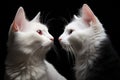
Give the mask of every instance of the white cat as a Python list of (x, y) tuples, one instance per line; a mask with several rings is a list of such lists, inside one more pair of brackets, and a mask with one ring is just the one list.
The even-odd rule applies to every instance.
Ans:
[(76, 76), (75, 74), (76, 80), (120, 80), (120, 60), (118, 56), (112, 47), (108, 37), (107, 36), (103, 27), (101, 23), (98, 19), (94, 14), (90, 8), (87, 4), (84, 4), (81, 10), (81, 15), (77, 17), (78, 16), (74, 16), (74, 19), (65, 27), (64, 31), (59, 38), (59, 41), (62, 46), (65, 50), (70, 52), (74, 54), (75, 56), (75, 66)]
[(49, 51), (53, 44), (54, 39), (50, 33), (48, 32), (48, 28), (43, 24), (39, 22), (39, 18), (40, 14), (39, 12), (34, 19), (30, 21), (26, 19), (25, 13), (23, 8), (21, 7), (20, 7), (17, 12), (12, 24), (11, 25), (9, 32), (8, 41), (8, 52), (5, 64), (6, 66), (6, 72), (5, 79), (8, 80), (67, 80), (61, 75), (60, 75), (52, 65), (53, 64), (51, 64), (45, 60), (45, 56), (48, 51)]

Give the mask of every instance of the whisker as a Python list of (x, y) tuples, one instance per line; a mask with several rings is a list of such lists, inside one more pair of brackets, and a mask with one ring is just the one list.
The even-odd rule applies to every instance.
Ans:
[(67, 18), (66, 20), (64, 17), (60, 17), (58, 18), (64, 22), (64, 24), (68, 24)]
[(60, 58), (59, 55), (59, 53), (57, 49), (56, 45), (52, 44), (54, 45), (52, 47), (56, 54), (58, 58)]
[[(42, 22), (45, 23), (46, 23), (49, 16), (49, 14), (50, 16), (52, 12), (49, 12), (45, 14), (45, 13), (44, 11), (42, 17)], [(44, 15), (46, 16), (44, 17), (43, 18)]]
[(65, 48), (67, 52), (68, 61), (70, 64), (72, 59), (72, 62), (75, 62), (74, 57), (74, 53), (71, 48), (71, 46), (65, 45)]
[(52, 19), (48, 19), (46, 23), (47, 26), (49, 23), (52, 23), (50, 22), (56, 19), (54, 18), (50, 18)]
[(74, 57), (76, 57), (76, 53), (74, 49), (73, 51), (73, 47), (71, 45), (71, 49), (73, 53)]
[(66, 47), (68, 60), (68, 61), (70, 65), (71, 60), (70, 62), (70, 52), (68, 51), (70, 51), (68, 46)]
[(56, 54), (59, 54), (55, 45), (52, 46), (52, 47)]
[(70, 46), (70, 53), (72, 61), (75, 62), (75, 54), (73, 50), (72, 46)]

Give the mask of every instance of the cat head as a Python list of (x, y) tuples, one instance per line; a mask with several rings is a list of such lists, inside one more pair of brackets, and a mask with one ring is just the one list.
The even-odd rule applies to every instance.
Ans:
[(95, 46), (99, 45), (100, 41), (101, 41), (105, 38), (105, 34), (104, 29), (102, 26), (101, 22), (98, 19), (94, 14), (93, 12), (87, 4), (84, 4), (81, 9), (80, 8), (81, 14), (78, 16), (74, 15), (74, 19), (67, 25), (65, 27), (64, 31), (59, 38), (60, 39), (58, 39), (63, 48), (68, 51), (72, 51), (76, 52), (74, 51), (78, 52), (82, 49), (85, 48), (83, 49), (88, 48), (86, 47), (91, 44), (93, 45), (97, 45)]
[(17, 49), (23, 50), (22, 49), (29, 48), (29, 49), (28, 51), (28, 49), (27, 50), (29, 54), (29, 51), (30, 50), (31, 50), (35, 49), (33, 50), (40, 48), (38, 49), (42, 49), (45, 48), (47, 51), (47, 48), (51, 47), (51, 46), (53, 43), (54, 38), (50, 34), (48, 31), (48, 28), (46, 27), (47, 26), (39, 22), (40, 12), (30, 21), (26, 19), (25, 12), (23, 8), (21, 7), (20, 7), (17, 12), (12, 24), (11, 25), (9, 32), (8, 41), (8, 47), (11, 47), (15, 45), (16, 46), (16, 50)]

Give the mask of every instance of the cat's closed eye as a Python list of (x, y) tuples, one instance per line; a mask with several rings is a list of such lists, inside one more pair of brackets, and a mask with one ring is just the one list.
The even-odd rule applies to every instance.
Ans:
[(42, 35), (42, 30), (38, 29), (40, 30), (37, 30), (37, 33), (41, 35)]

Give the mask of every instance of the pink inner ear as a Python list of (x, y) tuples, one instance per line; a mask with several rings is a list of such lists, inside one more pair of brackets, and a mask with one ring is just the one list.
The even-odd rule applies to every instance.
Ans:
[(13, 26), (11, 27), (13, 27), (13, 31), (16, 31), (21, 30), (21, 27), (22, 29), (25, 23), (26, 22), (24, 9), (21, 7), (20, 7), (17, 12), (15, 18), (13, 22)]
[(12, 29), (12, 31), (17, 32), (19, 30), (15, 22), (13, 22)]
[(95, 16), (91, 9), (90, 8), (87, 4), (84, 4), (82, 8), (82, 17), (84, 21), (88, 24), (90, 24), (91, 20), (94, 24), (96, 21)]

